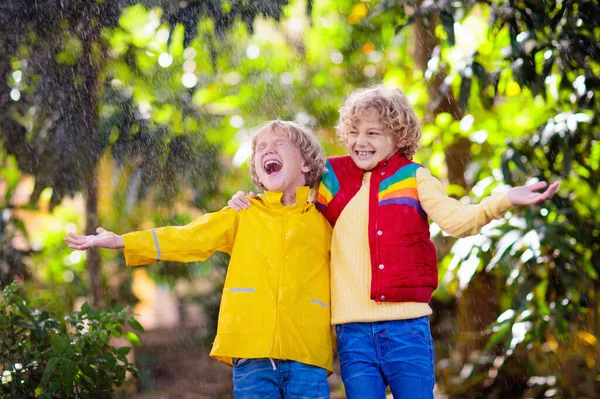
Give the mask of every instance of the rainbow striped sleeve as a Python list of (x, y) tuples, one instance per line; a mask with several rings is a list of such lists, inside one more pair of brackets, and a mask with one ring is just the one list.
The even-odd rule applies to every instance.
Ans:
[(420, 205), (417, 189), (416, 178), (416, 170), (422, 166), (418, 164), (410, 164), (401, 168), (393, 175), (380, 183), (378, 198), (380, 206), (396, 204), (407, 205), (417, 209), (421, 214), (426, 215)]
[(325, 167), (326, 171), (322, 178), (318, 191), (317, 198), (317, 205), (321, 210), (326, 209), (330, 202), (332, 198), (336, 195), (339, 190), (339, 183), (337, 178), (329, 161), (327, 161)]

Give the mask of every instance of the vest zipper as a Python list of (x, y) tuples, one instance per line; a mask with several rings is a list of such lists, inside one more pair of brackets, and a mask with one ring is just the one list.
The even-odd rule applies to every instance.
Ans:
[[(379, 178), (380, 174), (379, 170), (379, 166), (376, 171), (371, 171), (371, 175), (370, 177), (371, 181), (370, 188), (374, 188), (374, 196), (369, 194), (369, 201), (374, 201), (374, 220), (375, 220), (373, 233), (374, 235), (375, 250), (375, 254), (376, 260), (375, 265), (379, 264), (379, 243), (377, 238), (378, 224), (379, 217), (378, 216), (379, 210), (378, 201), (380, 182)], [(372, 279), (377, 278), (375, 297), (375, 301), (379, 306), (381, 303), (380, 299), (381, 287), (381, 279), (378, 273), (378, 269), (371, 264)]]

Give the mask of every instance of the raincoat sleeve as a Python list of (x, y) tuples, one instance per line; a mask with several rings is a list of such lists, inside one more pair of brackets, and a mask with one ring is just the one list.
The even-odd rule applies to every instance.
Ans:
[(239, 214), (230, 208), (226, 208), (218, 212), (206, 214), (185, 226), (172, 226), (137, 232), (130, 233), (123, 235), (124, 245), (124, 253), (127, 266), (133, 266), (144, 265), (159, 261), (191, 262), (205, 260), (217, 251), (230, 253), (232, 248), (238, 223)]
[(508, 197), (508, 193), (493, 195), (484, 199), (478, 204), (462, 204), (455, 199), (448, 196), (441, 182), (436, 178), (424, 167), (417, 170), (417, 187), (419, 199), (422, 207), (432, 221), (439, 225), (442, 230), (454, 237), (463, 237), (478, 234), (481, 228), (492, 220), (500, 218), (504, 213), (513, 207)]

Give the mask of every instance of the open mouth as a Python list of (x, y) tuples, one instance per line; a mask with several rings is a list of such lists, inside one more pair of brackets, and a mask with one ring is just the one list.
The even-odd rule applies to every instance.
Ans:
[(268, 176), (279, 171), (282, 169), (282, 163), (276, 160), (268, 160), (263, 164), (263, 168)]

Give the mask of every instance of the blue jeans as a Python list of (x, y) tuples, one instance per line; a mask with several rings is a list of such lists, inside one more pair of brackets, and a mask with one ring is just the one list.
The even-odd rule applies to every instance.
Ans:
[(329, 386), (327, 380), (327, 371), (322, 368), (294, 361), (261, 358), (259, 359), (235, 359), (233, 366), (233, 375), (234, 395), (235, 399), (329, 399), (330, 395)]
[(348, 399), (385, 399), (388, 384), (395, 399), (432, 399), (435, 382), (434, 373), (434, 364), (433, 343), (427, 316), (414, 319), (376, 322), (372, 323), (349, 323), (336, 325), (337, 343), (342, 378)]

